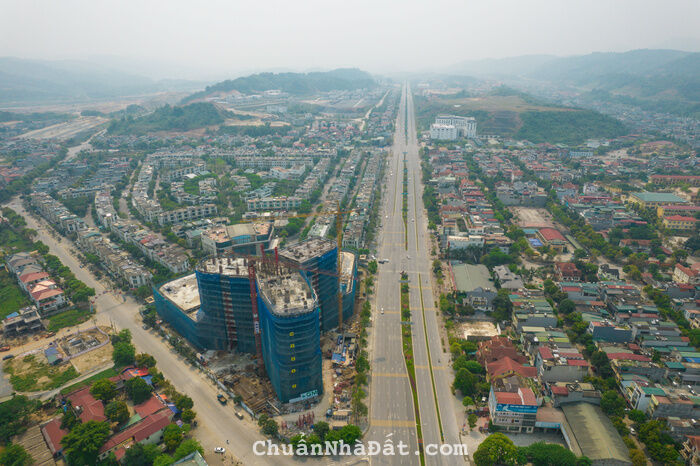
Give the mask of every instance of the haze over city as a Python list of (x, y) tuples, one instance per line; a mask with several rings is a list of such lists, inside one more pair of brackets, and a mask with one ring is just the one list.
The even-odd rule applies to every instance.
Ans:
[(700, 26), (699, 0), (456, 0), (150, 1), (5, 0), (0, 9), (0, 465), (40, 466), (489, 466), (700, 465)]
[(341, 67), (358, 67), (376, 73), (428, 71), (466, 60), (540, 54), (561, 56), (645, 48), (671, 48), (690, 51), (700, 51), (700, 3), (693, 0), (552, 1), (482, 0), (475, 1), (361, 0), (353, 2), (310, 0), (291, 2), (279, 0), (256, 2), (208, 1), (204, 4), (185, 0), (165, 1), (34, 1), (10, 0), (4, 2), (0, 19), (0, 56), (39, 59), (90, 59), (113, 65), (132, 65), (154, 78), (213, 79), (263, 70), (287, 70), (300, 71)]

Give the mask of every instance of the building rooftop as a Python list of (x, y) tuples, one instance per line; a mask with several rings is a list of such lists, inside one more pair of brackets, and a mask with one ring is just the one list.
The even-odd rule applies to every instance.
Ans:
[(261, 273), (257, 275), (260, 294), (263, 299), (271, 305), (271, 311), (275, 314), (282, 316), (290, 316), (307, 313), (313, 311), (317, 306), (317, 300), (312, 290), (307, 283), (298, 272), (290, 270), (286, 270), (279, 274), (268, 275)]
[(662, 192), (648, 192), (644, 191), (642, 192), (638, 192), (632, 193), (633, 196), (640, 200), (644, 202), (662, 202), (670, 204), (683, 204), (688, 202), (684, 199), (674, 194)]
[(585, 402), (562, 405), (562, 409), (566, 417), (567, 422), (571, 428), (571, 441), (577, 444), (582, 453), (593, 461), (602, 463), (607, 460), (608, 464), (629, 464), (629, 457), (628, 450), (612, 423), (599, 407)]
[(314, 237), (289, 246), (279, 252), (279, 255), (285, 258), (302, 263), (333, 250), (337, 247), (336, 243), (332, 240), (318, 237)]
[(196, 310), (200, 307), (200, 296), (196, 276), (194, 273), (189, 275), (173, 280), (162, 285), (158, 290), (161, 295), (171, 301), (186, 313), (190, 313)]
[(495, 290), (495, 285), (492, 283), (489, 272), (485, 265), (458, 264), (452, 266), (453, 273), (456, 287), (459, 291), (466, 292), (470, 292), (475, 290), (478, 288)]
[(208, 273), (216, 273), (229, 276), (248, 276), (248, 259), (229, 256), (215, 257), (217, 256), (212, 256), (198, 263), (197, 270)]

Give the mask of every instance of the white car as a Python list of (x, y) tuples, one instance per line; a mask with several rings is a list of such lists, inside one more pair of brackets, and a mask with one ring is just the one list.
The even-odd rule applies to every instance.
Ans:
[(226, 449), (222, 447), (216, 447), (214, 450), (215, 453), (219, 453), (221, 454), (225, 453)]
[(382, 316), (384, 313), (384, 309), (382, 306), (381, 311)]

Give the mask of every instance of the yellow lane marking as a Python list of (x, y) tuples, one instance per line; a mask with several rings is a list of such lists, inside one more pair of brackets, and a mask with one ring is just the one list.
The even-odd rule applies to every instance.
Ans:
[(388, 420), (372, 419), (370, 422), (371, 425), (375, 427), (403, 428), (415, 428), (416, 426), (415, 421), (409, 420)]

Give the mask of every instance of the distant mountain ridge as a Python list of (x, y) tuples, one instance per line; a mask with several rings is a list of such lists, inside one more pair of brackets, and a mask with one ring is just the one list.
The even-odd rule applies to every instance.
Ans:
[(197, 86), (184, 80), (169, 80), (155, 81), (151, 79), (83, 61), (64, 60), (60, 61), (30, 60), (8, 57), (0, 57), (0, 103), (19, 103), (64, 102), (117, 97), (157, 92), (167, 90), (188, 90)]
[(195, 93), (183, 99), (183, 103), (209, 96), (218, 92), (226, 92), (237, 91), (243, 93), (254, 93), (274, 89), (295, 95), (301, 95), (334, 90), (350, 90), (375, 87), (376, 83), (369, 73), (355, 68), (344, 68), (325, 72), (296, 73), (292, 72), (280, 73), (259, 73), (244, 77), (240, 77), (232, 80), (226, 80), (207, 87), (203, 91)]
[(608, 95), (610, 99), (629, 103), (653, 110), (666, 111), (686, 116), (700, 116), (700, 53), (661, 49), (641, 49), (618, 53), (609, 52), (559, 58), (543, 55), (516, 57), (497, 60), (483, 60), (475, 62), (465, 62), (448, 68), (446, 72), (455, 73), (459, 69), (472, 76), (534, 80), (578, 87), (595, 93), (598, 98)]

